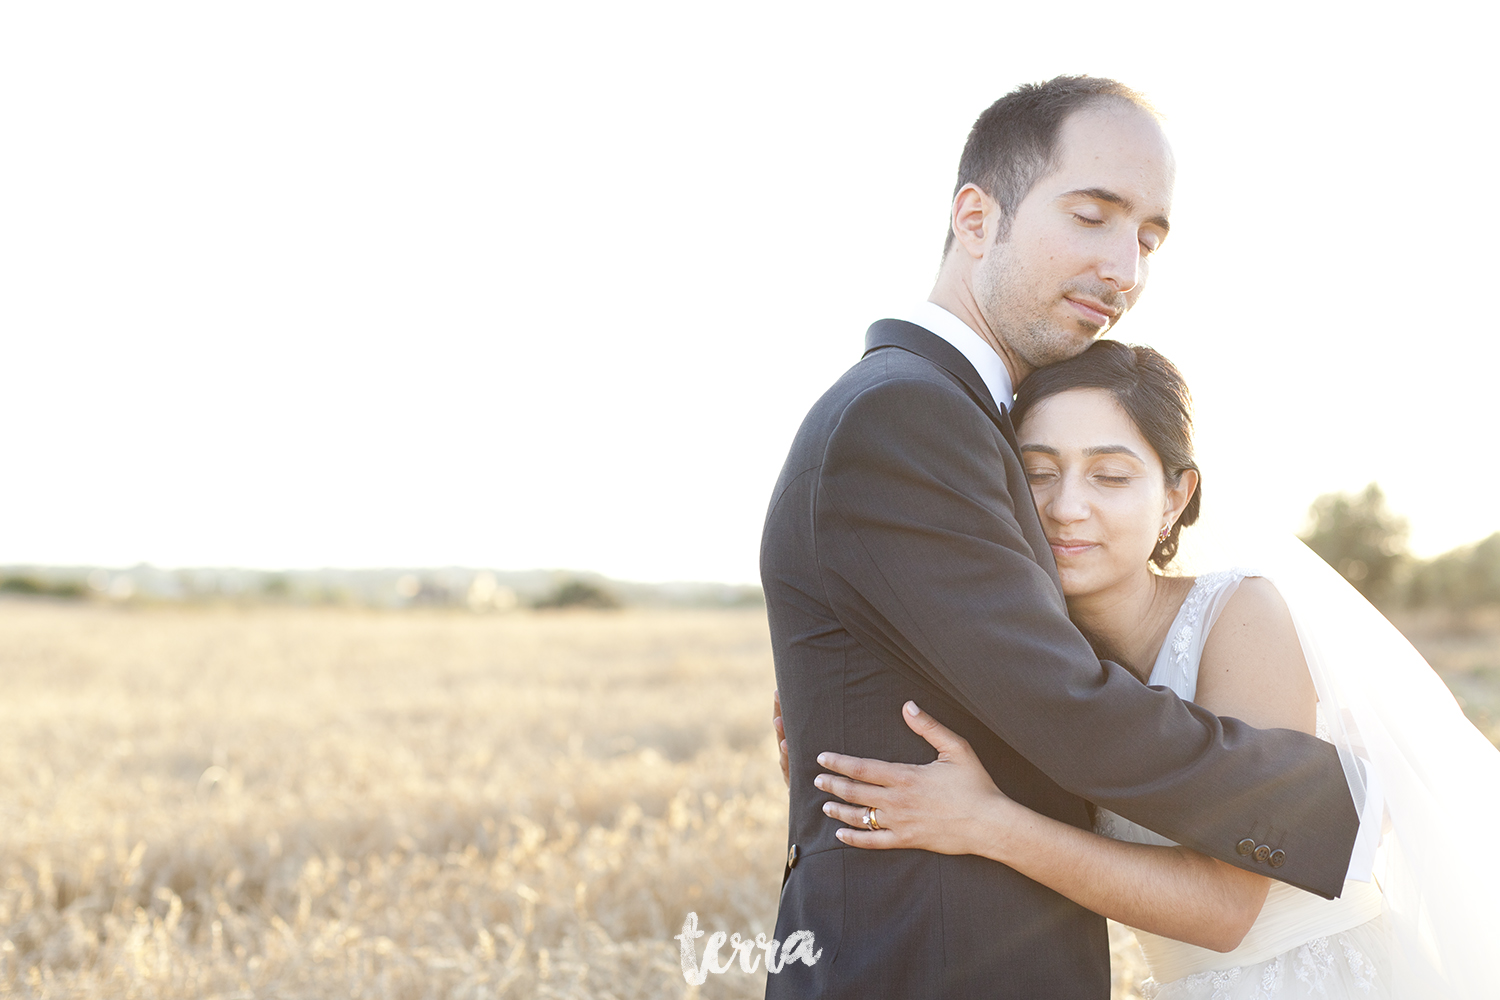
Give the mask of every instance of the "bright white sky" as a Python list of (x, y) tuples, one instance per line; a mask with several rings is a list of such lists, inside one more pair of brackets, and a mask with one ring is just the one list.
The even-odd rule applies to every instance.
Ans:
[(1491, 441), (1498, 360), (1495, 281), (1493, 4), (1234, 5), (761, 3), (756, 5), (299, 3), (9, 3), (0, 14), (0, 450), (0, 562), (290, 567), (452, 564), (593, 569), (621, 578), (755, 581), (760, 521), (784, 453), (807, 406), (859, 355), (865, 326), (926, 297), (935, 273), (957, 157), (973, 117), (1013, 85), (1069, 71), (1114, 76), (1147, 93), (1166, 113), (1180, 168), (1172, 236), (1120, 338), (1156, 345), (1181, 365), (1196, 392), (1206, 503), (1251, 498), (1264, 519), (1294, 530), (1317, 493), (1379, 481), (1413, 526), (1413, 548), (1427, 555), (1500, 530), (1500, 470)]

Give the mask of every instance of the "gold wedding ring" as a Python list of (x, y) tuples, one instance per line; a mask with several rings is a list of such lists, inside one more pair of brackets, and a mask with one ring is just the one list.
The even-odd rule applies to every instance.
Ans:
[(875, 815), (876, 811), (876, 807), (867, 807), (863, 815), (862, 820), (863, 825), (868, 829), (872, 831), (877, 831), (882, 829)]

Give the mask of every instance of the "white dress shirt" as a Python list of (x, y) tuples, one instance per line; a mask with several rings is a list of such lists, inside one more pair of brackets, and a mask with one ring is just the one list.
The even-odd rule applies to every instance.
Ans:
[(975, 368), (997, 404), (1008, 411), (1014, 407), (1014, 390), (1011, 376), (999, 354), (959, 317), (932, 302), (924, 302), (901, 318), (923, 328), (945, 340), (962, 353)]

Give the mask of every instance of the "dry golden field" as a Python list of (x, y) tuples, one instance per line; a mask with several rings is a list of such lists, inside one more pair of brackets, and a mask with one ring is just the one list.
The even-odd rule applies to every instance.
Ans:
[(1461, 614), (1433, 611), (1393, 615), (1393, 621), (1442, 677), (1471, 721), (1496, 745), (1500, 747), (1500, 609), (1483, 609)]
[[(7, 681), (0, 721), (0, 989), (22, 996), (257, 997), (669, 997), (686, 993), (673, 938), (690, 908), (713, 930), (771, 931), (786, 811), (767, 723), (770, 672), (762, 613), (563, 613), (478, 617), (460, 613), (155, 609), (8, 602), (0, 605), (0, 673)], [(758, 995), (763, 985), (730, 973), (700, 988), (703, 996)]]
[[(703, 928), (752, 935), (772, 932), (785, 838), (785, 801), (768, 724), (772, 672), (764, 616), (759, 610), (524, 613), (485, 617), (456, 612), (373, 613), (347, 610), (146, 608), (2, 601), (0, 617), (0, 996), (197, 998), (452, 997), (728, 998), (761, 996), (765, 973), (725, 972), (694, 988), (683, 982), (674, 935), (692, 910)], [(1117, 998), (1131, 997), (1142, 972), (1123, 932), (1117, 932)]]

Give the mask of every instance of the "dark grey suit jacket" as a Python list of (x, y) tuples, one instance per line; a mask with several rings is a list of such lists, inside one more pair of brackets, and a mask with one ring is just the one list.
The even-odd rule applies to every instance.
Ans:
[[(1050, 817), (1089, 828), (1088, 801), (1107, 807), (1198, 851), (1329, 897), (1339, 894), (1359, 821), (1333, 747), (1300, 733), (1260, 730), (1211, 714), (1098, 658), (1067, 617), (1056, 570), (1025, 479), (1012, 429), (972, 366), (949, 343), (913, 324), (886, 319), (870, 327), (866, 355), (816, 403), (800, 429), (775, 489), (763, 537), (761, 565), (791, 761), (790, 865), (780, 901), (776, 937), (810, 929), (823, 953), (815, 966), (795, 962), (769, 978), (767, 997), (1033, 997), (1106, 999), (1111, 991), (1105, 920), (997, 862), (916, 851), (863, 851), (841, 845), (821, 807), (829, 797), (812, 785), (821, 750), (924, 764), (936, 756), (901, 720), (902, 703), (910, 698), (967, 739), (1005, 794)], [(1275, 869), (1237, 848), (1246, 839), (1284, 853)]]

